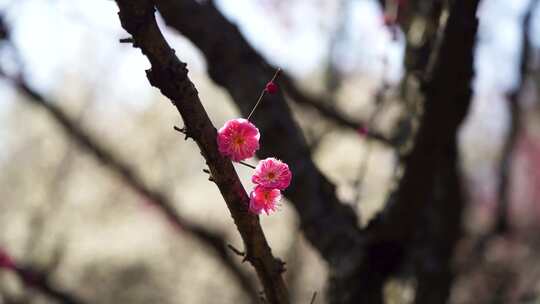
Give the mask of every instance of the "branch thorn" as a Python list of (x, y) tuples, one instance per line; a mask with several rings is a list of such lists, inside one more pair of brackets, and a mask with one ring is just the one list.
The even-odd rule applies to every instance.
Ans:
[(173, 129), (185, 135), (184, 141), (185, 140), (186, 140), (190, 137), (188, 133), (186, 128), (184, 127), (180, 128), (177, 126), (173, 126)]
[(119, 42), (122, 43), (133, 43), (134, 41), (135, 40), (131, 37), (127, 37), (129, 38), (123, 38), (119, 39)]
[(240, 256), (245, 257), (245, 253), (244, 252), (239, 250), (232, 245), (231, 244), (227, 244), (227, 247), (236, 254)]

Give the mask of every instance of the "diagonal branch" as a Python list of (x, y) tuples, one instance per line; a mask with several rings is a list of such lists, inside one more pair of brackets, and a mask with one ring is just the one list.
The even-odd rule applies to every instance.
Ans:
[[(113, 173), (119, 175), (122, 181), (134, 191), (145, 197), (159, 208), (159, 209), (173, 225), (182, 231), (192, 235), (196, 239), (213, 250), (223, 265), (231, 272), (238, 283), (254, 302), (258, 299), (257, 293), (251, 281), (235, 263), (229, 255), (227, 249), (223, 236), (215, 232), (210, 231), (180, 216), (174, 208), (170, 199), (161, 193), (152, 189), (134, 172), (130, 166), (118, 158), (99, 143), (75, 122), (60, 108), (54, 102), (47, 99), (29, 86), (23, 78), (19, 77), (18, 79), (9, 79), (15, 84), (16, 88), (28, 97), (26, 100), (44, 108), (51, 117), (62, 127), (64, 132), (92, 155), (96, 160)], [(10, 77), (2, 73), (0, 73), (5, 77)]]
[[(337, 110), (336, 108), (329, 105), (319, 98), (308, 94), (300, 90), (293, 80), (287, 73), (283, 73), (281, 80), (285, 90), (292, 100), (299, 104), (311, 107), (318, 111), (320, 115), (328, 119), (341, 127), (351, 129), (358, 132), (362, 128), (366, 126), (366, 123), (363, 123), (350, 118)], [(384, 135), (370, 128), (373, 127), (368, 123), (368, 130), (366, 136), (388, 146), (393, 146), (391, 140)]]
[(186, 65), (177, 58), (163, 36), (155, 20), (153, 2), (146, 0), (117, 0), (122, 27), (132, 35), (136, 46), (140, 48), (150, 62), (152, 68), (147, 71), (147, 76), (151, 84), (156, 87), (171, 100), (178, 110), (185, 124), (186, 136), (191, 137), (197, 144), (210, 169), (212, 179), (218, 187), (230, 211), (239, 232), (243, 240), (246, 251), (246, 258), (254, 267), (263, 286), (267, 300), (271, 303), (288, 303), (288, 294), (281, 274), (284, 270), (282, 262), (273, 256), (259, 222), (259, 218), (248, 212), (249, 199), (230, 160), (219, 153), (216, 140), (217, 133), (200, 101), (197, 91), (188, 77)]
[[(352, 208), (340, 202), (335, 193), (335, 186), (318, 170), (313, 161), (300, 129), (293, 118), (283, 95), (279, 93), (270, 96), (262, 103), (253, 119), (261, 132), (262, 144), (258, 154), (260, 158), (275, 156), (288, 163), (295, 177), (285, 196), (293, 203), (299, 217), (302, 231), (308, 240), (331, 266), (344, 269), (349, 267), (351, 260), (342, 258), (346, 256), (353, 256), (356, 252), (350, 248), (359, 243), (360, 239), (356, 215)], [(246, 41), (236, 26), (229, 22), (210, 1), (199, 2), (192, 0), (155, 0), (156, 6), (167, 24), (177, 30), (193, 42), (203, 53), (208, 63), (208, 72), (213, 81), (227, 89), (233, 100), (244, 115), (248, 114), (253, 106), (253, 102), (266, 82), (273, 74), (274, 70)]]

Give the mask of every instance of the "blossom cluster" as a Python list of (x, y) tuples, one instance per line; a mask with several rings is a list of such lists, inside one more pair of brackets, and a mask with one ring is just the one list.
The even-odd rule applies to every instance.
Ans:
[(251, 180), (256, 185), (250, 196), (250, 209), (253, 213), (260, 214), (263, 210), (267, 215), (276, 210), (278, 202), (281, 198), (281, 191), (286, 189), (290, 184), (292, 177), (291, 171), (289, 170), (288, 165), (274, 158), (266, 158), (257, 165)]
[[(249, 210), (256, 214), (260, 214), (264, 211), (267, 215), (277, 210), (278, 204), (281, 198), (281, 191), (286, 189), (289, 185), (292, 179), (292, 175), (287, 164), (275, 158), (270, 157), (260, 161), (256, 167), (251, 180), (256, 185), (250, 194), (250, 201)], [(227, 121), (223, 127), (218, 130), (217, 140), (219, 152), (233, 161), (240, 162), (246, 159), (253, 157), (259, 146), (260, 132), (252, 123), (245, 119), (238, 118)]]

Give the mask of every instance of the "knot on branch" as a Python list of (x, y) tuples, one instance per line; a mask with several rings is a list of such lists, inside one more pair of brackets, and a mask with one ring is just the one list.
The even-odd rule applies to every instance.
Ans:
[(117, 3), (120, 9), (118, 14), (121, 22), (122, 27), (127, 31), (132, 34), (137, 33), (141, 27), (153, 21), (154, 19), (155, 8), (152, 1), (140, 1), (122, 0), (118, 0)]
[(188, 74), (187, 64), (178, 60), (174, 53), (173, 49), (169, 54), (163, 56), (168, 56), (168, 58), (151, 58), (151, 61), (155, 60), (156, 61), (165, 62), (165, 64), (153, 64), (152, 68), (146, 71), (150, 84), (159, 89), (161, 93), (170, 99), (175, 106), (178, 106), (178, 103), (197, 95), (198, 93), (192, 82), (188, 79), (187, 72)]
[(286, 270), (286, 262), (285, 262), (278, 258), (275, 258), (276, 268), (276, 272), (280, 274), (284, 273)]

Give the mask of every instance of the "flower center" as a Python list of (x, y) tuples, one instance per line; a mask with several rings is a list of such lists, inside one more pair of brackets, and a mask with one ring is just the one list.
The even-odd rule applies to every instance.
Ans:
[(245, 139), (241, 136), (238, 135), (233, 138), (233, 142), (235, 146), (241, 146), (245, 143)]
[(276, 176), (275, 172), (271, 172), (269, 173), (268, 174), (268, 179), (273, 180), (277, 177)]

